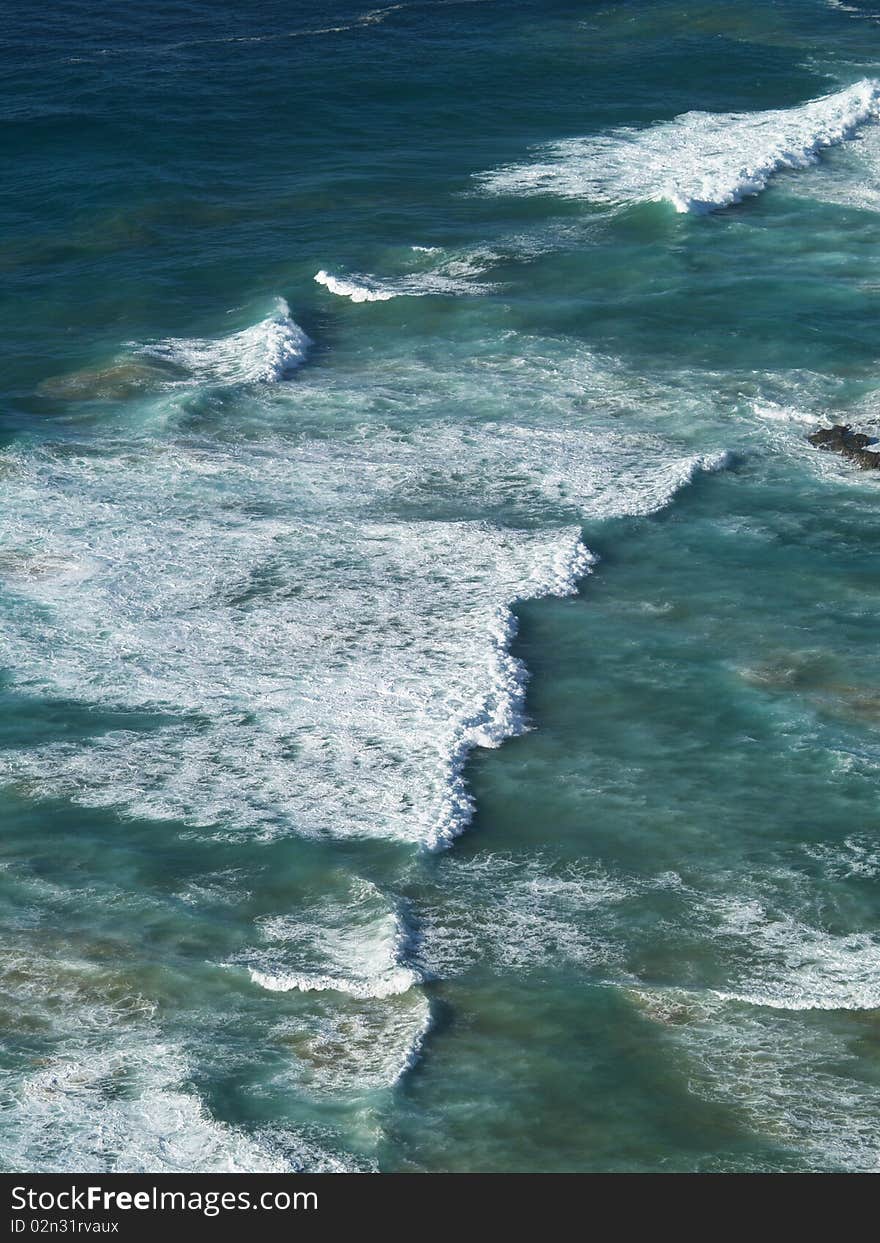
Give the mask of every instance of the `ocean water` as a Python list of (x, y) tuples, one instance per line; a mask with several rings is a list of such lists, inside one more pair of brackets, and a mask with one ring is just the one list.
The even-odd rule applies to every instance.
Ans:
[(880, 435), (880, 5), (859, 0), (412, 1), (374, 8), (342, 0), (138, 4), (22, 0), (4, 12), (0, 319), (3, 335), (0, 543), (0, 1166), (14, 1171), (857, 1171), (880, 1161), (880, 917), (877, 779), (880, 768), (880, 492), (875, 478), (806, 444), (811, 427), (839, 420)]

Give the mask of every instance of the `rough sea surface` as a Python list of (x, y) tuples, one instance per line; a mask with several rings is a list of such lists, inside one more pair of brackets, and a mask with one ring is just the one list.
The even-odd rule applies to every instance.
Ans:
[(880, 652), (880, 480), (804, 439), (832, 421), (880, 435), (880, 7), (862, 0), (411, 1), (375, 8), (349, 0), (112, 4), (107, 0), (20, 1), (3, 15), (2, 74), (0, 533), (0, 1168), (16, 1171), (752, 1171), (872, 1171), (880, 1161)]

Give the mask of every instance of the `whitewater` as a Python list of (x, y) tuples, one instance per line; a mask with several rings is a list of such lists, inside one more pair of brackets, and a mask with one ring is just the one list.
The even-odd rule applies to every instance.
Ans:
[(0, 231), (0, 325), (5, 347), (0, 423), (0, 1167), (11, 1172), (847, 1171), (877, 1169), (877, 941), (880, 508), (874, 475), (807, 442), (811, 429), (844, 421), (877, 438), (877, 185), (880, 94), (867, 4), (798, 0), (572, 6), (528, 0), (385, 5), (323, 0), (282, 20), (229, 3), (136, 5), (124, 17), (72, 0), (44, 12), (26, 0), (10, 15), (0, 53), (10, 91), (0, 141), (17, 176)]
[[(165, 722), (156, 730), (109, 729), (85, 743), (57, 743), (2, 755), (0, 772), (47, 795), (188, 823), (212, 835), (245, 829), (261, 837), (290, 832), (314, 837), (387, 837), (434, 847), (448, 845), (474, 814), (463, 771), (474, 746), (493, 747), (526, 728), (526, 668), (509, 653), (517, 627), (511, 608), (519, 599), (572, 595), (594, 561), (575, 526), (534, 529), (493, 523), (488, 513), (464, 520), (395, 517), (395, 507), (455, 468), (459, 497), (488, 495), (470, 463), (489, 461), (504, 490), (491, 501), (515, 506), (535, 488), (552, 499), (559, 480), (568, 489), (570, 516), (642, 514), (664, 507), (699, 470), (723, 467), (724, 454), (679, 456), (611, 432), (479, 422), (466, 426), (435, 422), (401, 436), (386, 425), (355, 427), (331, 441), (306, 434), (219, 445), (173, 434), (190, 400), (178, 388), (276, 381), (302, 362), (303, 334), (283, 304), (275, 316), (225, 338), (174, 340), (144, 348), (190, 369), (191, 378), (144, 400), (143, 427), (161, 426), (162, 440), (143, 434), (94, 446), (45, 446), (5, 457), (4, 574), (9, 593), (1, 620), (3, 647), (22, 692), (74, 699), (120, 713), (158, 714)], [(490, 381), (502, 405), (514, 376), (502, 365)]]
[(607, 204), (653, 201), (668, 202), (678, 213), (704, 213), (722, 209), (761, 193), (778, 173), (805, 169), (817, 163), (823, 151), (855, 138), (861, 128), (880, 119), (880, 81), (865, 78), (849, 87), (788, 109), (738, 113), (690, 112), (642, 130), (624, 127), (611, 133), (571, 139), (549, 145), (534, 162), (510, 165), (479, 176), (478, 181), (487, 192), (508, 195), (549, 194)]

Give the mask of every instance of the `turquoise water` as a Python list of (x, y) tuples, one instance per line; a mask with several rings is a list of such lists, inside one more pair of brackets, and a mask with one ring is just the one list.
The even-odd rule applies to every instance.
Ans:
[(129, 7), (64, 0), (51, 9), (19, 3), (3, 25), (5, 186), (0, 311), (5, 338), (0, 517), (2, 1060), (1, 1166), (13, 1170), (791, 1171), (878, 1168), (880, 959), (876, 795), (880, 715), (880, 496), (874, 479), (804, 440), (821, 421), (877, 429), (877, 317), (880, 294), (880, 5), (813, 0), (743, 3), (410, 2), (391, 6), (158, 2)]

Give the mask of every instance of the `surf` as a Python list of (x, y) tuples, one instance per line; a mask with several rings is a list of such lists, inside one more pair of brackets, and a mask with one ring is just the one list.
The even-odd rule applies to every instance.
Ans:
[(621, 128), (602, 134), (564, 140), (540, 149), (534, 161), (509, 165), (477, 176), (478, 185), (487, 193), (502, 195), (552, 195), (609, 205), (643, 202), (666, 202), (678, 213), (704, 214), (729, 207), (762, 192), (779, 173), (806, 169), (818, 162), (823, 151), (854, 138), (862, 127), (880, 119), (880, 79), (864, 79), (844, 89), (788, 109), (723, 113), (689, 112), (643, 129)]
[(225, 336), (181, 338), (171, 337), (131, 348), (135, 356), (168, 364), (198, 381), (222, 384), (277, 383), (288, 378), (306, 359), (312, 342), (302, 328), (293, 320), (286, 299), (277, 298), (273, 312), (252, 326)]

